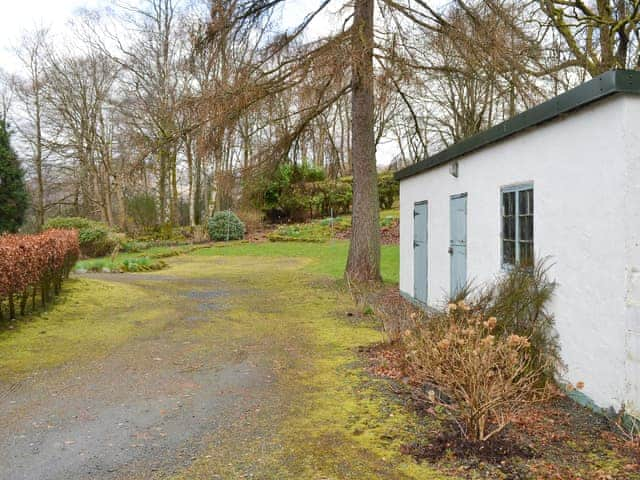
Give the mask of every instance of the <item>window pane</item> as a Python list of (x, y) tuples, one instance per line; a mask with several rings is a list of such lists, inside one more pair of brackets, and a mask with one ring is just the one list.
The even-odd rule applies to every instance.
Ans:
[(515, 216), (511, 216), (509, 217), (503, 217), (503, 239), (515, 240)]
[(532, 188), (527, 190), (519, 191), (519, 212), (521, 215), (528, 214), (533, 214), (533, 192)]
[[(503, 207), (502, 232), (503, 240), (516, 240), (516, 221), (515, 210), (516, 192), (505, 192), (503, 195)], [(510, 242), (504, 249), (504, 256), (503, 263), (512, 264), (515, 262), (515, 242)]]
[(515, 215), (515, 192), (504, 192), (503, 195), (503, 216)]
[(503, 264), (508, 265), (515, 265), (515, 241), (503, 240)]
[(520, 236), (519, 239), (523, 241), (533, 241), (533, 215), (528, 215), (526, 216), (520, 216), (519, 221), (519, 232)]
[(525, 267), (529, 267), (533, 265), (533, 243), (529, 242), (520, 242), (519, 249), (520, 247), (520, 265)]

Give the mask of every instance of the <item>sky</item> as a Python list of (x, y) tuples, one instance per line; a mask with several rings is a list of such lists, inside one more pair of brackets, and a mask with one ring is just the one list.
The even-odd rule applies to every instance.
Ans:
[(110, 3), (104, 0), (15, 0), (6, 3), (3, 7), (0, 17), (0, 31), (2, 35), (0, 39), (0, 68), (12, 72), (17, 66), (15, 56), (12, 50), (20, 43), (20, 39), (24, 33), (39, 27), (51, 27), (54, 32), (63, 32), (67, 22), (79, 8), (93, 8)]
[[(0, 68), (9, 71), (15, 70), (18, 66), (13, 50), (20, 43), (20, 39), (24, 33), (39, 27), (50, 27), (54, 34), (58, 36), (64, 33), (68, 21), (80, 10), (86, 8), (91, 9), (112, 5), (116, 2), (106, 0), (13, 0), (4, 4), (0, 18)], [(293, 25), (299, 22), (309, 10), (309, 0), (288, 0), (284, 13), (286, 22)], [(310, 30), (311, 35), (324, 33), (335, 21), (334, 15), (327, 13), (312, 23)], [(337, 8), (330, 5), (329, 12), (336, 12)], [(338, 1), (334, 0), (335, 4), (339, 5)]]

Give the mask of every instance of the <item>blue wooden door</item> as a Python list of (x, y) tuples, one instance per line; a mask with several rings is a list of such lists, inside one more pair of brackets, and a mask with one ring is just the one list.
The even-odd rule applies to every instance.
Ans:
[(414, 299), (427, 304), (428, 294), (428, 211), (426, 201), (414, 204), (414, 237), (413, 241), (414, 275)]
[(450, 259), (450, 296), (454, 298), (467, 283), (467, 194), (451, 196), (450, 201), (450, 245), (449, 249)]

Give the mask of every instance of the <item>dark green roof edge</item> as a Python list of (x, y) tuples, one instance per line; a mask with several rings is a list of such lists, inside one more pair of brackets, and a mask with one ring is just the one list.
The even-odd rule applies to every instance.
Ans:
[(636, 94), (640, 96), (640, 71), (622, 70), (614, 70), (603, 74), (583, 84), (522, 113), (485, 131), (468, 138), (432, 156), (400, 170), (395, 173), (395, 180), (401, 180), (441, 165), (474, 151), (552, 119), (616, 93)]

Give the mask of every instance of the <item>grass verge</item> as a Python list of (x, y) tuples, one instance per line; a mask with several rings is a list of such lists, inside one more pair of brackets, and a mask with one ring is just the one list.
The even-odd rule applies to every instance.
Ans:
[(69, 361), (77, 363), (99, 356), (145, 332), (150, 325), (149, 320), (167, 318), (167, 310), (159, 308), (156, 302), (140, 289), (135, 286), (81, 279), (70, 279), (63, 288), (63, 293), (49, 309), (41, 313), (16, 322), (8, 322), (0, 326), (0, 379), (13, 381), (27, 373), (57, 366)]
[[(305, 258), (310, 261), (305, 267), (306, 272), (329, 276), (335, 279), (342, 278), (345, 269), (349, 246), (349, 241), (336, 240), (317, 244), (304, 242), (280, 242), (252, 244), (239, 242), (212, 246), (193, 253), (197, 256), (244, 256), (298, 258)], [(388, 283), (397, 284), (399, 280), (399, 247), (395, 245), (383, 245), (381, 249), (381, 272), (383, 280)]]
[(109, 256), (82, 260), (76, 263), (74, 270), (81, 273), (88, 272), (136, 272), (158, 270), (165, 268), (166, 264), (162, 259), (173, 257), (189, 253), (205, 247), (207, 245), (193, 245), (192, 244), (177, 247), (173, 246), (167, 247), (154, 247), (144, 250), (144, 255), (138, 252), (132, 253), (118, 253), (115, 257)]

